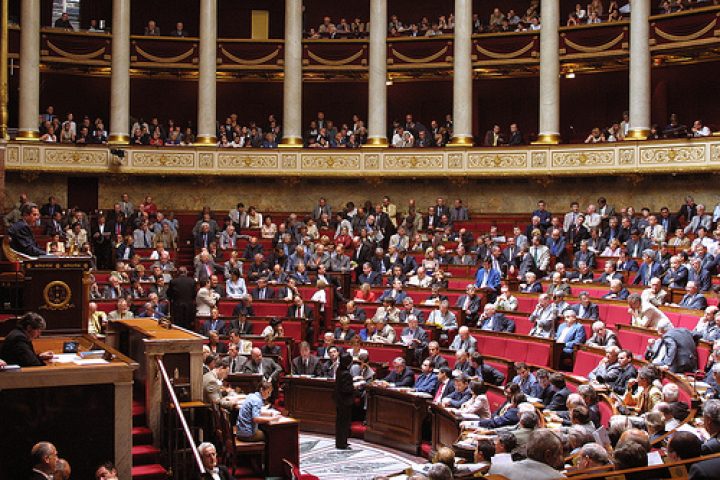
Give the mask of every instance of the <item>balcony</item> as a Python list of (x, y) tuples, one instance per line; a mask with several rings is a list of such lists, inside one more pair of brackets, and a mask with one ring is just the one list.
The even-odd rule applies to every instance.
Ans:
[(720, 172), (720, 137), (714, 136), (702, 139), (686, 139), (649, 142), (626, 142), (586, 145), (537, 146), (507, 148), (433, 149), (334, 149), (330, 150), (290, 149), (265, 150), (249, 149), (224, 149), (193, 147), (123, 147), (124, 159), (113, 155), (108, 147), (11, 142), (6, 145), (5, 167), (8, 172), (16, 172), (32, 176), (47, 173), (66, 173), (96, 175), (128, 175), (259, 177), (376, 177), (381, 178), (448, 177), (487, 178), (568, 176), (682, 174), (709, 172)]

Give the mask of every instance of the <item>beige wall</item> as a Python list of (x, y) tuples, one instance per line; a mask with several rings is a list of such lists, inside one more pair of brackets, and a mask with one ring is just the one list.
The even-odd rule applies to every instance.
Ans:
[[(387, 193), (398, 206), (405, 206), (409, 198), (415, 198), (421, 209), (433, 202), (438, 195), (449, 199), (462, 198), (473, 212), (527, 212), (533, 209), (538, 198), (546, 199), (551, 212), (565, 212), (570, 202), (576, 200), (585, 205), (603, 195), (616, 207), (632, 205), (637, 209), (646, 206), (655, 211), (666, 205), (676, 211), (686, 194), (693, 194), (696, 200), (713, 206), (719, 201), (718, 176), (711, 174), (693, 176), (657, 176), (641, 178), (620, 177), (566, 178), (527, 180), (472, 180), (422, 179), (402, 181), (381, 181), (324, 179), (270, 179), (260, 178), (226, 179), (205, 177), (191, 178), (161, 178), (138, 176), (108, 176), (99, 179), (100, 207), (109, 208), (126, 191), (136, 203), (148, 194), (152, 195), (156, 203), (166, 209), (181, 210), (197, 210), (207, 204), (219, 211), (228, 210), (239, 201), (257, 206), (260, 211), (310, 211), (319, 197), (324, 195), (335, 210), (350, 199), (358, 205), (369, 199), (377, 202)], [(32, 200), (43, 204), (50, 194), (56, 195), (64, 206), (67, 202), (66, 179), (63, 175), (48, 174), (35, 177), (9, 172), (6, 179), (7, 194), (5, 201), (5, 210), (9, 208), (21, 192), (27, 192)]]

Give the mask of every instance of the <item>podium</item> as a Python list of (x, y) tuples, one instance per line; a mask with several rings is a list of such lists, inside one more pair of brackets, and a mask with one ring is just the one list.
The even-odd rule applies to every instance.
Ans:
[(88, 312), (91, 259), (87, 257), (56, 257), (52, 256), (23, 261), (24, 279), (24, 310), (38, 312), (47, 322), (46, 334), (75, 334), (87, 332), (88, 324)]

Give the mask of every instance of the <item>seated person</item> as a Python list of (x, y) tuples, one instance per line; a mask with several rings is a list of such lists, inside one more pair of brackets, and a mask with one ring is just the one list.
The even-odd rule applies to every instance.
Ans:
[(438, 381), (437, 376), (433, 371), (431, 363), (429, 359), (425, 359), (421, 365), (421, 373), (415, 381), (415, 391), (430, 394), (428, 395), (434, 396), (438, 387)]
[(346, 316), (342, 316), (338, 318), (339, 326), (335, 328), (334, 335), (336, 340), (343, 341), (348, 341), (352, 339), (355, 335), (355, 331), (350, 326), (350, 319)]
[(412, 369), (406, 366), (405, 359), (398, 357), (393, 360), (391, 372), (382, 380), (396, 387), (412, 387), (415, 383), (414, 375)]
[(318, 357), (311, 354), (310, 344), (306, 341), (300, 342), (299, 351), (300, 355), (292, 360), (291, 365), (291, 371), (292, 375), (305, 375), (318, 376), (320, 373), (320, 368), (321, 366)]
[(585, 331), (582, 324), (578, 323), (576, 311), (568, 309), (563, 312), (563, 315), (565, 322), (559, 325), (556, 336), (556, 343), (563, 344), (563, 352), (567, 355), (572, 355), (575, 346), (585, 343), (586, 338)]
[(0, 347), (0, 358), (7, 364), (23, 367), (44, 366), (45, 362), (53, 358), (54, 354), (52, 351), (46, 351), (40, 354), (36, 354), (31, 341), (39, 338), (46, 327), (46, 323), (43, 317), (36, 313), (32, 312), (27, 312), (18, 320), (14, 329), (6, 336), (4, 341)]
[(454, 390), (451, 394), (441, 399), (441, 404), (446, 407), (450, 407), (458, 409), (472, 397), (472, 393), (468, 387), (468, 378), (465, 374), (461, 374), (454, 377)]
[(449, 348), (452, 350), (458, 351), (462, 350), (468, 353), (472, 353), (476, 351), (477, 342), (476, 338), (470, 335), (469, 327), (465, 326), (459, 327), (459, 329), (457, 334)]
[(382, 318), (378, 319), (377, 318), (372, 321), (375, 323), (375, 332), (371, 338), (367, 341), (376, 342), (390, 344), (395, 343), (396, 338), (396, 334), (394, 329), (392, 326), (388, 325), (386, 320)]
[(495, 304), (491, 303), (487, 303), (484, 307), (484, 310), (478, 319), (478, 328), (484, 330), (502, 332), (507, 332), (511, 333), (515, 332), (515, 323), (513, 320), (507, 319), (503, 313), (497, 313), (497, 308)]
[(264, 432), (258, 429), (258, 424), (271, 422), (275, 416), (271, 411), (263, 411), (264, 402), (271, 396), (274, 387), (270, 381), (263, 381), (258, 392), (251, 393), (245, 400), (240, 407), (237, 422), (237, 436), (239, 440), (248, 442), (259, 441), (263, 441), (265, 438)]

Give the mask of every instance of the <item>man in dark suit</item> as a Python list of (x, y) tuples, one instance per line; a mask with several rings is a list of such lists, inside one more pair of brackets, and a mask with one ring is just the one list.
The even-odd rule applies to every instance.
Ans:
[(276, 382), (283, 368), (270, 358), (263, 358), (262, 351), (258, 348), (253, 348), (251, 352), (251, 358), (246, 363), (244, 367), (244, 373), (249, 374), (262, 374), (265, 381)]
[(301, 342), (299, 349), (300, 355), (292, 360), (291, 365), (291, 373), (294, 375), (305, 375), (320, 376), (320, 360), (315, 356), (311, 354), (310, 346), (308, 342)]
[(227, 322), (224, 320), (219, 318), (219, 310), (215, 306), (211, 311), (211, 318), (204, 320), (202, 331), (203, 335), (208, 336), (211, 331), (213, 331), (222, 336), (225, 336), (228, 332)]
[(676, 216), (670, 214), (668, 207), (662, 207), (660, 211), (660, 215), (658, 218), (658, 222), (664, 229), (669, 235), (674, 233), (680, 226)]
[(455, 306), (461, 308), (465, 314), (465, 324), (469, 326), (473, 326), (477, 324), (480, 305), (481, 305), (481, 298), (476, 293), (476, 286), (473, 284), (468, 284), (466, 288), (466, 294), (459, 296)]
[(367, 319), (367, 315), (366, 311), (362, 308), (356, 305), (354, 301), (351, 300), (346, 303), (346, 314), (351, 321), (363, 322)]
[(510, 137), (508, 141), (508, 146), (517, 146), (524, 145), (524, 139), (522, 134), (519, 130), (518, 126), (515, 122), (510, 125)]
[(383, 248), (376, 248), (374, 256), (370, 259), (370, 263), (372, 267), (372, 270), (382, 275), (391, 272), (392, 264), (389, 257), (385, 256)]
[(310, 307), (304, 304), (302, 297), (296, 294), (293, 298), (293, 303), (288, 308), (287, 317), (293, 319), (299, 320), (305, 324), (305, 338), (308, 342), (313, 343), (315, 339), (315, 333), (313, 324), (314, 314), (314, 310)]
[(398, 387), (413, 387), (415, 380), (413, 370), (407, 367), (404, 358), (398, 357), (393, 362), (391, 372), (382, 380)]
[(698, 355), (696, 343), (702, 334), (698, 333), (696, 334), (685, 328), (674, 328), (672, 324), (669, 320), (665, 319), (658, 322), (657, 329), (661, 338), (648, 346), (646, 353), (646, 359), (655, 365), (668, 368), (671, 373), (678, 373), (693, 372), (697, 370), (698, 360)]
[(350, 448), (347, 441), (350, 432), (352, 412), (352, 406), (354, 402), (354, 393), (353, 378), (349, 371), (349, 368), (352, 362), (352, 356), (348, 353), (343, 353), (340, 357), (334, 378), (336, 379), (333, 398), (336, 405), (336, 449), (340, 449), (344, 450)]
[(697, 205), (694, 201), (693, 196), (686, 196), (685, 203), (681, 206), (677, 215), (678, 219), (683, 218), (685, 219), (685, 222), (689, 223), (696, 214), (697, 210)]
[(566, 405), (567, 399), (571, 392), (567, 387), (563, 374), (559, 373), (550, 374), (550, 382), (554, 390), (552, 399), (547, 406), (547, 410), (556, 411), (564, 411), (568, 410)]
[(28, 312), (21, 317), (17, 322), (16, 327), (6, 336), (2, 345), (0, 345), (0, 359), (4, 360), (7, 364), (18, 365), (21, 367), (44, 366), (46, 360), (53, 358), (53, 351), (48, 351), (40, 354), (36, 354), (32, 344), (32, 340), (39, 338), (42, 332), (46, 327), (46, 321), (39, 315), (32, 312)]
[(10, 238), (10, 247), (14, 250), (22, 254), (32, 256), (40, 256), (45, 255), (45, 251), (42, 250), (37, 243), (31, 227), (35, 226), (40, 217), (40, 214), (36, 204), (30, 203), (26, 203), (21, 206), (21, 211), (22, 219), (11, 225), (8, 231)]
[(256, 287), (251, 290), (251, 296), (253, 300), (270, 300), (275, 298), (275, 290), (267, 285), (267, 279), (263, 278), (259, 278)]
[(372, 266), (369, 262), (365, 262), (362, 266), (362, 273), (358, 277), (358, 283), (361, 285), (367, 283), (373, 286), (378, 286), (382, 284), (382, 276), (378, 272), (373, 270)]
[(588, 292), (584, 291), (579, 293), (578, 297), (580, 302), (569, 307), (574, 310), (579, 318), (583, 319), (598, 320), (599, 318), (599, 309), (598, 305), (591, 302), (590, 296)]
[(369, 261), (373, 254), (372, 247), (368, 244), (362, 241), (362, 239), (358, 236), (353, 237), (353, 247), (354, 251), (350, 261), (355, 263), (357, 266), (356, 270), (356, 274), (359, 275), (362, 271), (362, 267), (365, 263)]
[(648, 239), (641, 237), (641, 232), (637, 229), (633, 229), (630, 233), (630, 238), (627, 242), (626, 249), (628, 253), (631, 258), (640, 258), (644, 251), (650, 249), (651, 245)]
[(720, 458), (715, 458), (698, 462), (692, 465), (689, 472), (689, 480), (713, 480), (717, 478), (717, 474), (720, 469)]
[(513, 333), (516, 327), (515, 322), (506, 318), (504, 314), (500, 313), (496, 313), (496, 305), (489, 303), (485, 305), (483, 314), (478, 318), (478, 327), (482, 330), (486, 330), (498, 332), (506, 332)]
[(62, 213), (62, 209), (61, 205), (57, 203), (56, 197), (50, 196), (48, 200), (48, 203), (44, 204), (40, 210), (40, 215), (47, 217), (53, 217), (56, 211)]
[(107, 224), (105, 215), (100, 215), (91, 230), (91, 235), (93, 250), (97, 259), (97, 265), (98, 269), (103, 270), (112, 269), (112, 253), (113, 231), (111, 225)]
[(63, 220), (61, 212), (57, 211), (45, 224), (45, 234), (49, 236), (58, 235), (62, 238), (66, 237), (65, 236), (65, 232), (63, 228)]
[(468, 387), (468, 377), (464, 374), (459, 374), (454, 380), (454, 390), (450, 395), (446, 396), (442, 399), (442, 404), (448, 407), (456, 408), (460, 408), (460, 406), (471, 398), (472, 393)]
[(31, 480), (46, 480), (49, 478), (57, 477), (56, 473), (58, 460), (58, 453), (56, 448), (51, 442), (39, 442), (32, 447), (31, 454), (31, 461), (33, 466), (33, 470), (28, 478)]
[(503, 256), (507, 265), (512, 266), (518, 267), (521, 260), (518, 256), (520, 249), (516, 246), (514, 237), (509, 237), (506, 242), (506, 247), (502, 251)]
[[(708, 400), (705, 404), (703, 410), (703, 424), (710, 437), (703, 444), (701, 448), (702, 454), (707, 455), (716, 453), (720, 453), (720, 400)], [(717, 472), (715, 472), (715, 476), (710, 478), (717, 478)]]
[(443, 367), (448, 367), (448, 362), (444, 357), (440, 355), (440, 347), (438, 341), (431, 341), (428, 345), (429, 356), (426, 358), (430, 360), (433, 370), (437, 370)]
[(698, 292), (698, 288), (694, 281), (689, 281), (686, 285), (686, 294), (682, 298), (678, 305), (679, 307), (684, 308), (698, 310), (704, 310), (708, 305), (706, 297), (702, 294)]
[(214, 480), (218, 478), (221, 480), (234, 480), (233, 476), (227, 467), (222, 465), (218, 465), (216, 449), (213, 443), (205, 442), (198, 445), (198, 451), (201, 457), (202, 462), (206, 472), (201, 478), (203, 480)]
[(167, 292), (168, 299), (170, 302), (171, 312), (174, 323), (184, 328), (190, 328), (194, 322), (195, 316), (195, 299), (196, 295), (194, 279), (189, 276), (187, 268), (183, 266), (178, 269), (178, 276), (171, 280)]

